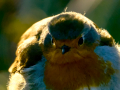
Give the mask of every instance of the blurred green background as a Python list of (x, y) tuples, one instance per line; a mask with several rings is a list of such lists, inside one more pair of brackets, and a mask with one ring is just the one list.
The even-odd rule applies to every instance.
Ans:
[(116, 42), (119, 42), (120, 40), (120, 34), (119, 36), (120, 28), (120, 0), (0, 0), (0, 90), (6, 90), (6, 88), (9, 77), (8, 69), (11, 64), (14, 60), (15, 56), (15, 51), (19, 40), (21, 35), (34, 23), (42, 19), (62, 12), (66, 10), (67, 11), (73, 11), (78, 12), (83, 14), (95, 22), (100, 28), (104, 28), (108, 30), (110, 34), (114, 37)]

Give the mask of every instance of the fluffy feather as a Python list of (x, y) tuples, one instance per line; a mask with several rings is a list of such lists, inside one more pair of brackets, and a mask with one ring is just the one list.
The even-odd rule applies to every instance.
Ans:
[[(18, 43), (18, 47), (16, 53), (16, 58), (14, 62), (10, 68), (9, 71), (11, 74), (9, 83), (8, 88), (8, 90), (119, 90), (120, 88), (120, 49), (116, 43), (115, 42), (112, 36), (105, 30), (103, 30), (99, 28), (90, 20), (84, 16), (78, 13), (72, 12), (65, 12), (60, 14), (59, 14), (42, 20), (36, 23), (25, 32), (21, 38), (20, 42)], [(65, 45), (71, 49), (64, 54), (63, 55), (61, 49), (63, 45)], [(79, 45), (78, 42), (81, 37), (83, 38), (83, 44)]]

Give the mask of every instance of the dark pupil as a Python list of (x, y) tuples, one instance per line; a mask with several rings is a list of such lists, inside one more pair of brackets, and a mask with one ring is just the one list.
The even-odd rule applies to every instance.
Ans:
[(53, 43), (53, 39), (51, 39), (52, 45)]
[(78, 42), (79, 45), (83, 44), (83, 38), (81, 37)]

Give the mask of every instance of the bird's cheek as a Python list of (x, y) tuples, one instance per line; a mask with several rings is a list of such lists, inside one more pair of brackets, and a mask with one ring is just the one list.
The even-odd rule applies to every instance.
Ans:
[(73, 49), (69, 49), (71, 50), (66, 53), (64, 54), (63, 55), (61, 49), (57, 49), (53, 51), (52, 51), (47, 54), (46, 59), (52, 63), (62, 64), (74, 62), (79, 60), (83, 58), (78, 54), (77, 55), (77, 50)]

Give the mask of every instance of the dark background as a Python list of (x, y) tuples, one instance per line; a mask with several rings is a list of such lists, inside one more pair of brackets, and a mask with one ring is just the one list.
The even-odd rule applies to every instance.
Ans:
[(120, 40), (120, 34), (119, 36), (120, 28), (120, 0), (0, 0), (0, 90), (6, 90), (6, 87), (9, 76), (8, 69), (11, 64), (14, 60), (15, 56), (15, 51), (19, 40), (21, 35), (34, 23), (40, 20), (49, 16), (55, 15), (64, 11), (73, 11), (78, 12), (84, 14), (93, 21), (101, 28), (104, 28), (108, 30), (110, 34), (114, 37), (116, 42), (118, 43)]

